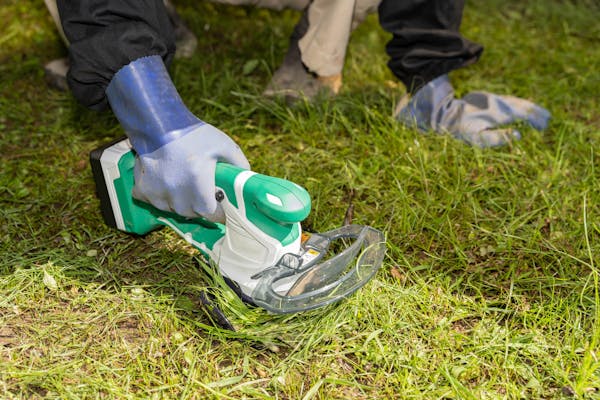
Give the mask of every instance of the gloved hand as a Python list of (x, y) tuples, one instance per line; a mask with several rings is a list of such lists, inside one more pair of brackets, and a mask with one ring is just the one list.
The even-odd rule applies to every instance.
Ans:
[(400, 121), (410, 126), (416, 126), (419, 130), (427, 132), (431, 130), (441, 133), (449, 133), (456, 138), (478, 147), (491, 147), (500, 146), (521, 138), (520, 132), (512, 128), (507, 128), (502, 126), (521, 120), (525, 121), (540, 131), (546, 128), (551, 114), (545, 109), (529, 101), (512, 96), (505, 96), (484, 92), (472, 92), (460, 99), (454, 98), (454, 91), (446, 74), (435, 79), (417, 91), (409, 100), (407, 96), (397, 107), (396, 118)]
[(215, 198), (215, 168), (218, 161), (226, 162), (249, 170), (249, 163), (240, 148), (224, 133), (194, 116), (184, 105), (171, 80), (160, 56), (150, 56), (136, 60), (117, 71), (106, 90), (107, 97), (113, 111), (125, 130), (137, 154), (134, 172), (135, 183), (132, 194), (136, 199), (149, 203), (157, 208), (191, 218), (201, 216), (213, 221), (223, 222), (224, 218), (223, 212)]

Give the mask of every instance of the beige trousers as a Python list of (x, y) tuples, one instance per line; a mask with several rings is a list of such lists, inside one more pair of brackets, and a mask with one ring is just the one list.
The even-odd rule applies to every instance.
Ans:
[(341, 74), (351, 33), (370, 13), (375, 12), (381, 0), (315, 0), (309, 6), (308, 11), (309, 29), (299, 42), (303, 63), (313, 72), (320, 76), (329, 76)]
[(56, 0), (44, 0), (47, 7), (54, 21), (59, 32), (65, 44), (68, 45), (68, 40), (67, 40), (62, 27), (60, 20), (59, 14), (58, 12)]
[(309, 25), (307, 32), (299, 42), (303, 62), (309, 70), (323, 77), (339, 75), (342, 71), (347, 48), (351, 32), (366, 18), (369, 13), (375, 12), (381, 0), (233, 0), (210, 0), (215, 2), (233, 5), (252, 5), (279, 10), (286, 8), (301, 10), (307, 9)]
[[(339, 75), (342, 70), (351, 31), (355, 28), (366, 18), (368, 14), (374, 12), (381, 0), (229, 0), (210, 0), (214, 2), (235, 5), (251, 5), (278, 10), (289, 8), (299, 10), (305, 10), (308, 14), (309, 27), (306, 33), (299, 42), (303, 63), (313, 72), (320, 76), (325, 77)], [(55, 22), (64, 41), (68, 44), (61, 26), (56, 4), (56, 0), (44, 0)]]

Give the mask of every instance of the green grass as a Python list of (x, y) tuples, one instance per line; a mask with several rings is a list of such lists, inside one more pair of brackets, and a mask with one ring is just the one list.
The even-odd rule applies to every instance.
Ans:
[[(233, 334), (214, 328), (199, 305), (197, 296), (211, 281), (198, 254), (166, 229), (138, 239), (107, 228), (101, 220), (87, 158), (89, 151), (123, 134), (112, 114), (86, 111), (68, 95), (45, 87), (42, 65), (66, 53), (41, 2), (6, 0), (0, 8), (0, 112), (0, 398), (276, 398), (280, 399), (381, 398), (592, 398), (600, 395), (598, 255), (600, 251), (600, 197), (598, 179), (600, 137), (599, 8), (593, 1), (482, 1), (467, 5), (462, 32), (486, 46), (481, 62), (451, 75), (459, 94), (477, 89), (514, 94), (535, 100), (552, 111), (553, 121), (543, 134), (522, 126), (523, 139), (509, 148), (480, 151), (443, 136), (420, 134), (397, 124), (390, 115), (403, 90), (386, 68), (384, 46), (389, 36), (380, 30), (374, 15), (354, 33), (344, 72), (345, 86), (338, 98), (289, 108), (282, 103), (263, 99), (259, 94), (283, 55), (296, 13), (219, 6), (188, 0), (177, 1), (181, 14), (200, 37), (198, 53), (190, 60), (177, 60), (171, 71), (181, 95), (196, 114), (237, 138), (256, 171), (293, 180), (309, 189), (314, 208), (304, 226), (319, 232), (341, 225), (350, 191), (354, 190), (354, 221), (384, 230), (389, 244), (385, 263), (375, 279), (345, 303), (301, 315), (278, 317), (242, 305), (230, 292), (212, 288), (238, 330)], [(244, 75), (245, 64), (257, 59), (257, 68)]]

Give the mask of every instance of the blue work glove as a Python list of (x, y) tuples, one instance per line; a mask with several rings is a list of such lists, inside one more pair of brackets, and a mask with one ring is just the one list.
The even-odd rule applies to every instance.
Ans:
[(215, 198), (215, 168), (218, 161), (226, 162), (249, 170), (249, 163), (238, 145), (222, 131), (194, 116), (183, 103), (172, 82), (160, 56), (150, 56), (138, 59), (125, 66), (115, 74), (106, 91), (107, 97), (113, 111), (123, 127), (137, 154), (134, 172), (135, 183), (132, 194), (137, 199), (151, 204), (157, 208), (191, 218), (202, 216), (212, 221), (223, 222), (224, 216), (223, 211)]
[(442, 134), (447, 133), (469, 144), (480, 147), (491, 147), (500, 146), (521, 138), (520, 132), (515, 129), (505, 127), (505, 125), (522, 120), (539, 130), (546, 129), (551, 114), (545, 109), (529, 101), (512, 96), (498, 95), (486, 92), (472, 92), (460, 99), (454, 98), (454, 91), (446, 74), (435, 79), (417, 91), (409, 100), (408, 96), (397, 106), (396, 119), (410, 126), (415, 126), (420, 130), (426, 132), (432, 130)]

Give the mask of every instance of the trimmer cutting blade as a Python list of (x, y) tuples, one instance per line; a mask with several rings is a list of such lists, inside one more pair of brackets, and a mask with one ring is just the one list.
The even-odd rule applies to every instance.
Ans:
[(300, 223), (310, 213), (310, 198), (305, 189), (287, 180), (262, 175), (218, 162), (216, 174), (217, 197), (226, 215), (226, 224), (212, 223), (202, 218), (190, 219), (156, 209), (132, 198), (135, 157), (128, 140), (124, 139), (92, 152), (91, 161), (104, 218), (107, 223), (123, 231), (143, 235), (166, 224), (215, 263), (223, 276), (236, 285), (242, 297), (267, 310), (276, 313), (293, 313), (317, 308), (337, 301), (350, 295), (370, 280), (382, 264), (385, 251), (384, 235), (379, 231), (367, 226), (351, 225), (327, 232), (308, 234), (302, 232)]

